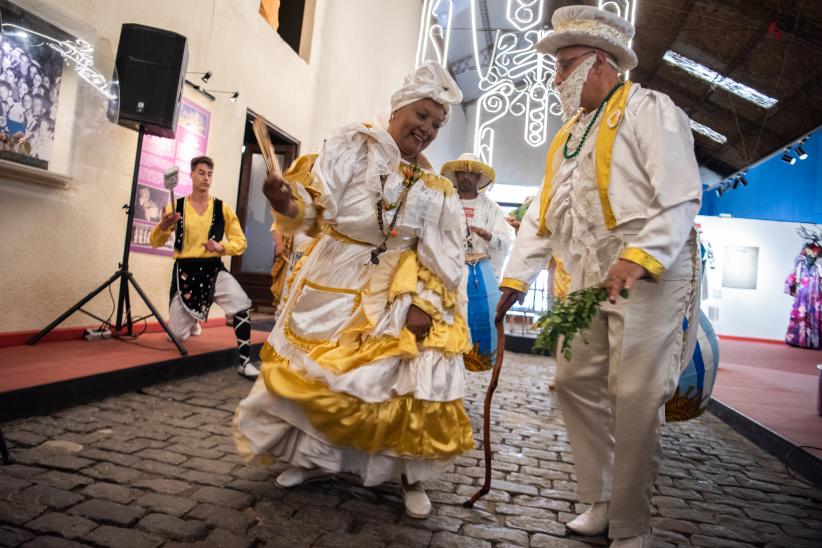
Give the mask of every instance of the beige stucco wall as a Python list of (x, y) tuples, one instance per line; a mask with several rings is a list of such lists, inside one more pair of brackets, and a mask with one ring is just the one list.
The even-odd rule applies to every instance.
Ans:
[[(92, 27), (116, 48), (121, 23), (132, 22), (173, 30), (189, 38), (189, 71), (213, 71), (209, 87), (240, 91), (239, 101), (232, 103), (222, 94), (212, 103), (188, 87), (184, 95), (212, 112), (208, 152), (216, 161), (214, 193), (235, 207), (246, 110), (251, 109), (300, 141), (303, 154), (318, 149), (326, 132), (342, 123), (372, 119), (375, 112), (386, 107), (391, 93), (413, 67), (421, 6), (420, 0), (316, 0), (310, 61), (306, 62), (290, 49), (257, 13), (258, 0), (61, 0), (58, 8)], [(0, 171), (0, 279), (0, 333), (41, 328), (113, 273), (121, 257), (125, 218), (120, 206), (128, 201), (137, 133), (112, 124), (101, 124), (92, 134), (79, 138), (73, 160), (72, 183), (67, 190), (14, 181)], [(135, 253), (131, 254), (131, 269), (154, 303), (166, 313), (171, 259)], [(95, 314), (107, 316), (112, 308), (107, 292), (87, 306)], [(92, 320), (79, 312), (62, 325), (91, 325)], [(218, 317), (222, 312), (215, 306), (211, 314)], [(141, 302), (135, 313), (146, 313)]]

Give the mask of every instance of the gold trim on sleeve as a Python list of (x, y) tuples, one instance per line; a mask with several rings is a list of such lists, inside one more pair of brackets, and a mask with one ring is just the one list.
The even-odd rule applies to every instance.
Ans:
[(513, 278), (504, 277), (500, 283), (500, 287), (507, 287), (515, 290), (521, 293), (527, 294), (530, 286), (531, 285), (527, 283)]
[(654, 277), (658, 277), (662, 275), (665, 269), (663, 265), (658, 260), (648, 253), (641, 249), (629, 247), (624, 249), (620, 256), (621, 259), (627, 260), (643, 267)]

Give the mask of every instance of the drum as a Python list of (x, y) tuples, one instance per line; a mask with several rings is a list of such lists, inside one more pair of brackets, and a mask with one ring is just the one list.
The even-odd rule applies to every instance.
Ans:
[(687, 420), (697, 417), (703, 413), (708, 405), (716, 377), (719, 360), (718, 339), (712, 326), (706, 315), (700, 310), (698, 316), (697, 341), (693, 356), (688, 364), (681, 374), (676, 391), (665, 407), (666, 420), (670, 422)]

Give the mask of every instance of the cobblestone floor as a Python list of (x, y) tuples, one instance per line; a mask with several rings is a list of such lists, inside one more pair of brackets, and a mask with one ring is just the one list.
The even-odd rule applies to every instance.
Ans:
[[(187, 546), (245, 547), (254, 546), (318, 546), (351, 548), (392, 546), (469, 547), (511, 546), (576, 547), (608, 545), (606, 538), (571, 537), (564, 524), (574, 516), (576, 499), (572, 457), (555, 399), (547, 389), (550, 360), (510, 353), (495, 399), (494, 428), (496, 488), (472, 510), (460, 505), (475, 489), (483, 474), (481, 451), (466, 454), (442, 480), (427, 485), (437, 514), (424, 522), (405, 517), (398, 485), (364, 488), (347, 476), (286, 491), (274, 487), (275, 470), (244, 466), (234, 454), (229, 427), (233, 410), (251, 386), (231, 369), (162, 385), (52, 415), (2, 425), (17, 463), (0, 468), (0, 545), (33, 547), (108, 546), (123, 548)], [(822, 547), (822, 494), (791, 479), (780, 464), (710, 415), (688, 423), (668, 426), (664, 431), (665, 456), (654, 499), (655, 546), (749, 546)], [(481, 427), (481, 404), (489, 374), (470, 374), (468, 408), (476, 428)]]

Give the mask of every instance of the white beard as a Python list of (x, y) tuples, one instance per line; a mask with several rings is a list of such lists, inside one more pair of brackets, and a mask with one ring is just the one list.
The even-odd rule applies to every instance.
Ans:
[(563, 121), (567, 121), (577, 112), (581, 105), (581, 96), (583, 87), (588, 77), (590, 71), (596, 61), (597, 57), (593, 55), (586, 59), (556, 88), (560, 95), (560, 102), (563, 113)]

